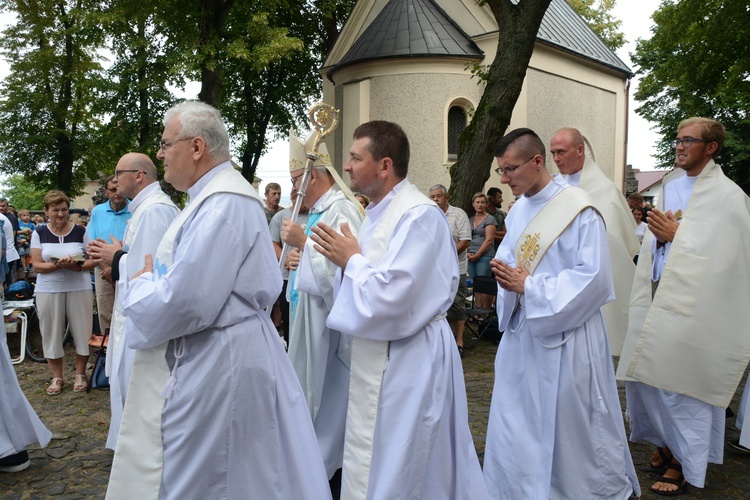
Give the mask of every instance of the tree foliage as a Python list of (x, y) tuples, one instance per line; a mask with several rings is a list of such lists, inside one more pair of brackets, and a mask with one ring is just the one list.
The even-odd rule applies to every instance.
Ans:
[(750, 37), (750, 9), (747, 3), (733, 0), (712, 0), (699, 2), (695, 0), (665, 1), (653, 16), (652, 37), (648, 40), (639, 40), (632, 58), (642, 79), (635, 97), (641, 104), (636, 111), (655, 125), (662, 138), (658, 145), (658, 158), (661, 167), (672, 167), (674, 159), (674, 151), (669, 142), (676, 136), (678, 121), (691, 116), (706, 116), (722, 122), (727, 129), (727, 138), (724, 150), (717, 160), (723, 166), (725, 173), (741, 186), (745, 192), (750, 192), (750, 66), (750, 46), (747, 42)]
[(251, 179), (270, 136), (284, 134), (304, 117), (310, 101), (321, 94), (317, 71), (355, 0), (257, 0), (249, 3), (230, 0), (159, 0), (145, 3), (134, 0), (0, 0), (0, 10), (17, 14), (18, 22), (4, 31), (0, 49), (10, 64), (11, 73), (2, 83), (0, 105), (0, 168), (4, 173), (19, 173), (40, 189), (57, 188), (76, 195), (87, 178), (98, 178), (101, 172), (110, 172), (118, 158), (127, 151), (141, 151), (155, 159), (163, 114), (176, 101), (175, 90), (196, 79), (201, 81), (200, 99), (219, 108), (228, 122), (233, 145), (239, 146), (245, 176)]
[[(241, 19), (257, 16), (253, 26), (234, 26), (230, 18), (230, 29), (239, 29), (239, 34), (256, 37), (264, 42), (255, 46), (260, 48), (281, 47), (283, 51), (276, 49), (262, 57), (249, 55), (248, 61), (237, 57), (227, 69), (227, 95), (222, 108), (227, 116), (231, 116), (232, 130), (237, 137), (242, 137), (240, 152), (243, 176), (249, 179), (253, 178), (262, 155), (266, 152), (268, 136), (285, 137), (290, 128), (297, 128), (295, 123), (305, 123), (307, 110), (313, 99), (320, 94), (320, 78), (317, 71), (334, 42), (343, 22), (343, 18), (353, 4), (353, 0), (325, 0), (314, 2), (294, 0), (289, 2), (279, 2), (275, 9), (259, 14), (251, 12), (245, 13), (238, 9), (232, 16)], [(263, 24), (256, 19), (262, 15)]]
[(6, 172), (23, 174), (39, 187), (56, 187), (73, 194), (82, 186), (85, 175), (95, 167), (86, 159), (91, 137), (99, 123), (92, 110), (92, 103), (97, 99), (102, 77), (102, 69), (97, 59), (96, 50), (102, 47), (104, 36), (98, 21), (100, 10), (97, 0), (40, 0), (28, 3), (17, 0), (2, 0), (0, 9), (15, 11), (19, 22), (5, 30), (0, 40), (0, 48), (10, 65), (11, 73), (2, 84), (0, 106), (0, 160)]
[(510, 0), (487, 0), (498, 25), (498, 39), (495, 59), (486, 71), (485, 90), (471, 122), (459, 138), (459, 160), (450, 167), (451, 182), (450, 195), (454, 203), (468, 212), (471, 208), (471, 195), (482, 190), (492, 171), (488, 167), (494, 160), (494, 145), (507, 129), (526, 74), (540, 24), (551, 0), (529, 0), (518, 2)]
[(614, 51), (622, 47), (626, 42), (625, 36), (620, 30), (622, 22), (611, 15), (611, 11), (614, 7), (617, 0), (566, 0), (571, 6), (589, 25), (592, 29), (604, 42), (608, 47)]
[(43, 210), (44, 205), (43, 203), (46, 192), (25, 181), (23, 177), (19, 174), (14, 174), (4, 179), (2, 186), (2, 190), (4, 197), (8, 198), (9, 204), (13, 206), (17, 209), (38, 210)]

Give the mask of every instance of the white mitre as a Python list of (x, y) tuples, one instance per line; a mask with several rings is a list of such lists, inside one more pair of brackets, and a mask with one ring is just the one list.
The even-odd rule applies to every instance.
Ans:
[[(293, 172), (305, 169), (308, 162), (307, 154), (312, 151), (317, 133), (316, 131), (311, 132), (304, 144), (295, 134), (290, 128), (289, 136), (290, 150), (289, 171)], [(332, 161), (327, 149), (325, 142), (320, 141), (316, 155), (317, 157), (313, 164), (314, 168), (321, 167), (325, 167), (334, 179), (335, 183), (339, 187), (349, 200), (356, 204), (357, 206), (361, 206), (359, 202), (335, 169), (333, 168)]]

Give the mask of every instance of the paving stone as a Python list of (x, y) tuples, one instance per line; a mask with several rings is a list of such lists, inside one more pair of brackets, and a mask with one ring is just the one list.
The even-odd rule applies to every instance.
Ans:
[(64, 491), (67, 486), (67, 483), (61, 481), (52, 484), (47, 487), (47, 492), (50, 496), (54, 496), (61, 495)]
[[(53, 441), (46, 450), (30, 445), (31, 468), (16, 474), (0, 475), (0, 499), (34, 500), (52, 497), (56, 500), (104, 498), (112, 461), (113, 453), (105, 448), (108, 428), (109, 394), (103, 391), (92, 391), (84, 396), (72, 392), (72, 385), (66, 384), (61, 394), (53, 398), (46, 395), (43, 390), (49, 382), (49, 371), (46, 365), (28, 361), (15, 366), (22, 388), (41, 419), (53, 433)], [(470, 424), (480, 464), (483, 460), (488, 418), (494, 380), (494, 362), (497, 346), (481, 340), (473, 349), (467, 349), (463, 360)], [(684, 499), (750, 499), (750, 455), (740, 455), (726, 447), (723, 465), (709, 465), (705, 489), (689, 487)], [(654, 445), (644, 442), (629, 444), (643, 493), (642, 499), (661, 499), (648, 490), (659, 477), (645, 469)], [(65, 380), (72, 380), (74, 371), (72, 346), (67, 346), (64, 361)], [(726, 422), (726, 439), (736, 439), (740, 433), (734, 428), (734, 418)], [(736, 411), (745, 380), (744, 376), (731, 406)], [(624, 409), (624, 388), (621, 384), (617, 389)]]
[(62, 458), (69, 454), (72, 450), (73, 449), (67, 448), (54, 448), (56, 449), (51, 449), (47, 450), (47, 454), (52, 457), (58, 459)]

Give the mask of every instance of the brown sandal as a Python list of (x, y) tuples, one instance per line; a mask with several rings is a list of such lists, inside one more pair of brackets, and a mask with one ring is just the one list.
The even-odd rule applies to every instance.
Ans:
[(52, 381), (48, 387), (47, 386), (46, 393), (49, 395), (59, 395), (63, 386), (63, 379), (61, 378), (53, 377)]
[(88, 383), (86, 379), (86, 374), (75, 374), (75, 383), (73, 388), (74, 392), (78, 393), (86, 391), (88, 387)]

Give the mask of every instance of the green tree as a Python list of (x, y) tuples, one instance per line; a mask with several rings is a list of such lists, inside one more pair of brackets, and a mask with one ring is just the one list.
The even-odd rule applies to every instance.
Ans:
[(32, 184), (25, 181), (22, 175), (18, 174), (14, 174), (6, 177), (2, 183), (2, 188), (3, 196), (8, 198), (9, 204), (13, 206), (17, 209), (38, 210), (43, 210), (44, 206), (43, 202), (46, 191), (38, 188)]
[(624, 34), (620, 32), (622, 22), (611, 15), (611, 11), (614, 7), (617, 0), (566, 0), (571, 6), (589, 25), (592, 29), (604, 42), (613, 51), (618, 49), (624, 45), (626, 41)]
[(183, 86), (185, 67), (182, 54), (173, 50), (174, 44), (169, 45), (161, 27), (165, 24), (159, 16), (156, 3), (148, 3), (132, 0), (114, 0), (106, 7), (103, 24), (107, 34), (108, 46), (114, 58), (106, 73), (106, 84), (95, 110), (104, 120), (96, 135), (97, 144), (90, 153), (106, 172), (111, 172), (117, 159), (126, 152), (135, 151), (150, 155), (155, 161), (157, 150), (157, 141), (162, 131), (161, 120), (166, 110), (177, 101), (169, 88)]
[(471, 209), (471, 197), (475, 192), (482, 191), (491, 171), (488, 167), (494, 160), (494, 146), (498, 138), (503, 136), (510, 122), (512, 113), (521, 90), (541, 22), (551, 0), (525, 0), (517, 3), (512, 0), (486, 0), (486, 4), (490, 7), (498, 25), (498, 39), (495, 59), (483, 75), (485, 79), (485, 90), (471, 122), (459, 137), (459, 160), (450, 167), (451, 182), (450, 195), (455, 204), (467, 211)]
[(674, 160), (674, 151), (670, 143), (676, 134), (678, 121), (691, 116), (706, 116), (722, 122), (727, 129), (726, 146), (717, 161), (723, 166), (725, 173), (742, 187), (745, 192), (750, 192), (750, 68), (750, 26), (747, 1), (713, 0), (699, 2), (695, 0), (665, 1), (653, 16), (652, 38), (645, 40), (639, 40), (632, 58), (642, 79), (634, 98), (642, 103), (636, 110), (641, 116), (654, 123), (662, 138), (658, 145), (658, 159), (661, 167), (670, 168)]
[[(286, 44), (283, 53), (267, 41), (259, 46), (263, 50), (273, 46), (276, 61), (265, 57), (266, 64), (260, 65), (239, 59), (227, 71), (227, 97), (223, 109), (230, 118), (235, 136), (244, 138), (240, 147), (242, 162), (242, 174), (249, 179), (253, 178), (260, 158), (266, 150), (269, 136), (286, 137), (290, 128), (296, 128), (296, 123), (307, 123), (307, 110), (315, 97), (321, 94), (321, 82), (317, 71), (339, 32), (345, 15), (353, 5), (353, 0), (327, 0), (310, 3), (302, 0), (296, 0), (289, 3), (278, 3), (276, 8), (262, 14), (268, 26), (256, 34), (256, 38), (264, 39), (270, 35), (269, 40), (277, 39)], [(248, 16), (236, 7), (235, 12), (242, 19)], [(248, 33), (253, 27), (240, 25), (242, 32)], [(263, 25), (256, 21), (255, 26)]]
[(0, 160), (5, 173), (22, 173), (28, 180), (41, 188), (55, 187), (74, 194), (82, 187), (84, 178), (95, 169), (85, 155), (90, 145), (90, 139), (99, 123), (91, 108), (102, 85), (102, 71), (95, 52), (102, 47), (104, 36), (98, 21), (99, 3), (94, 0), (40, 0), (30, 3), (17, 0), (1, 0), (0, 9), (15, 12), (18, 19), (16, 24), (6, 29), (0, 39), (0, 48), (10, 65), (11, 73), (2, 84), (0, 106)]

